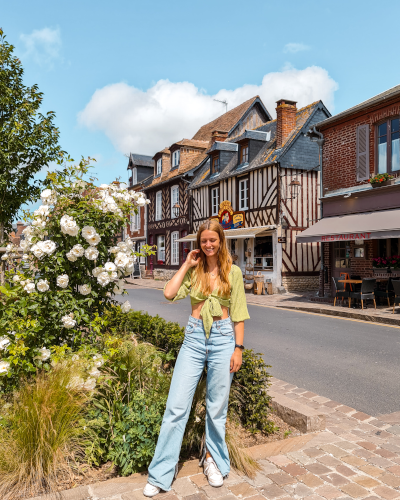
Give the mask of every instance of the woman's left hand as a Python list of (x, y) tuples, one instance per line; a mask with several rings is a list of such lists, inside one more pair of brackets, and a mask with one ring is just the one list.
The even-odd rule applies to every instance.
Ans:
[(238, 372), (242, 364), (242, 352), (240, 349), (236, 348), (233, 354), (232, 355), (230, 362), (230, 373), (233, 373)]

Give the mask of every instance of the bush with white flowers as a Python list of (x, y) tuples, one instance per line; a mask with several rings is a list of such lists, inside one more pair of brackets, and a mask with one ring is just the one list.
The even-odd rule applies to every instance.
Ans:
[[(115, 297), (124, 293), (125, 277), (133, 271), (138, 254), (133, 251), (133, 243), (129, 238), (122, 242), (120, 237), (129, 217), (138, 206), (148, 203), (143, 194), (127, 190), (125, 186), (117, 182), (96, 187), (91, 177), (89, 181), (83, 179), (88, 173), (88, 162), (84, 159), (77, 167), (64, 165), (62, 170), (50, 173), (47, 177), (48, 188), (41, 195), (42, 205), (30, 215), (30, 223), (23, 232), (25, 239), (21, 242), (23, 266), (15, 267), (16, 258), (21, 257), (15, 245), (9, 245), (3, 258), (11, 264), (7, 285), (3, 287), (0, 299), (0, 391), (18, 385), (16, 381), (20, 376), (36, 372), (38, 367), (50, 368), (54, 352), (77, 351), (85, 345), (93, 346), (97, 343), (104, 311), (110, 306), (118, 303)], [(120, 308), (127, 313), (131, 307), (127, 300)], [(88, 388), (95, 384), (96, 377), (92, 376), (86, 384)], [(150, 247), (146, 247), (141, 255), (150, 253)]]

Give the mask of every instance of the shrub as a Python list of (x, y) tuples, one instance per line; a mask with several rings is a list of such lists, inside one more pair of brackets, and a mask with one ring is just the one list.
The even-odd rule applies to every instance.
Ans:
[(36, 496), (43, 491), (55, 491), (59, 474), (70, 474), (70, 462), (78, 455), (83, 454), (82, 443), (83, 431), (79, 424), (88, 397), (79, 389), (70, 384), (75, 373), (73, 366), (61, 365), (49, 373), (41, 372), (32, 384), (24, 383), (11, 404), (7, 414), (3, 415), (3, 423), (0, 434), (0, 497), (5, 500), (20, 497)]

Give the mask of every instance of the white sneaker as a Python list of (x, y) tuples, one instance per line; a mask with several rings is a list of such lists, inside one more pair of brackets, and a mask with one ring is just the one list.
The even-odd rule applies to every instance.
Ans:
[(204, 461), (204, 473), (206, 476), (210, 485), (210, 486), (217, 487), (221, 487), (223, 484), (223, 477), (212, 457), (208, 458)]
[(147, 497), (152, 497), (156, 495), (160, 492), (161, 488), (154, 486), (149, 483), (147, 483), (143, 491), (143, 495)]

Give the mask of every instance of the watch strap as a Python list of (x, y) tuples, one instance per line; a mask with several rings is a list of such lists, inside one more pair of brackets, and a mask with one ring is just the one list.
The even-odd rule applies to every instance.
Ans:
[(235, 348), (240, 348), (238, 349), (244, 350), (245, 349), (244, 345), (236, 344), (235, 343)]

